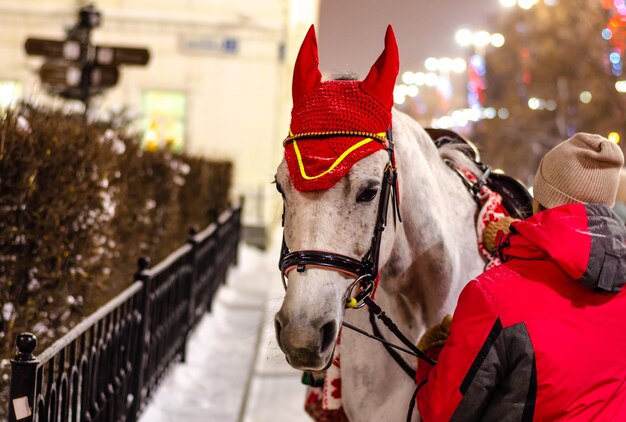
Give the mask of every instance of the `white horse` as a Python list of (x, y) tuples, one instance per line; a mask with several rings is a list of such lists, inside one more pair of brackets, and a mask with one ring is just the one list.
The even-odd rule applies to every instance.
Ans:
[[(375, 299), (408, 338), (416, 342), (426, 327), (439, 322), (444, 315), (453, 312), (460, 292), (467, 282), (482, 271), (485, 264), (478, 251), (475, 226), (476, 204), (459, 177), (444, 160), (472, 169), (470, 160), (454, 147), (445, 146), (438, 150), (419, 124), (406, 115), (394, 110), (391, 116), (399, 185), (402, 222), (394, 225), (393, 206), (388, 207), (388, 225), (382, 236), (379, 265), (381, 277)], [(284, 237), (289, 249), (330, 251), (359, 259), (368, 251), (374, 230), (382, 175), (389, 158), (386, 151), (380, 150), (355, 163), (347, 175), (331, 188), (323, 191), (299, 192), (292, 184), (285, 159), (278, 167), (276, 181), (285, 198)], [(343, 320), (371, 332), (367, 309), (345, 309), (346, 292), (355, 279), (332, 269), (309, 267), (304, 271), (288, 272), (288, 286), (282, 306), (276, 316), (277, 340), (289, 363), (298, 370), (323, 370), (331, 360), (339, 329)], [(416, 385), (391, 358), (381, 343), (344, 328), (341, 335), (341, 375), (343, 408), (351, 421), (404, 421)], [(368, 189), (370, 195), (377, 194), (370, 202), (356, 202)], [(379, 324), (386, 339), (399, 344), (386, 328)], [(399, 352), (411, 367), (416, 367), (415, 358)]]

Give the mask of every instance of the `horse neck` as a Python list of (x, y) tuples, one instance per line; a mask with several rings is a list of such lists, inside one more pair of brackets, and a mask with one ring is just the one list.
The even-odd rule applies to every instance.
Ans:
[(457, 175), (442, 161), (437, 150), (428, 135), (416, 122), (404, 115), (395, 112), (394, 121), (396, 136), (396, 156), (401, 195), (402, 224), (397, 225), (391, 257), (382, 270), (383, 278), (380, 299), (396, 310), (397, 316), (406, 328), (419, 332), (423, 326), (438, 322), (442, 316), (453, 311), (458, 295), (465, 284), (482, 270), (484, 264), (478, 252), (475, 228), (475, 203)]

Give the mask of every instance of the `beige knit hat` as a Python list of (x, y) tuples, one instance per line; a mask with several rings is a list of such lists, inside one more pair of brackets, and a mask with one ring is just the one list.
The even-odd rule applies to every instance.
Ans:
[(624, 161), (624, 156), (618, 145), (599, 135), (583, 133), (578, 133), (571, 138), (561, 143), (548, 152), (541, 161), (534, 180), (533, 191), (535, 199), (545, 208), (549, 208), (572, 203), (585, 203), (602, 204), (613, 207), (619, 182), (619, 174)]

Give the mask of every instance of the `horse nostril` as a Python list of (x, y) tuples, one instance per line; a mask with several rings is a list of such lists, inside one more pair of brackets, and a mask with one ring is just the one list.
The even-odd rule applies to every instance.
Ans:
[(281, 343), (280, 334), (281, 334), (282, 326), (278, 318), (275, 318), (274, 322), (276, 337), (277, 341), (280, 347)]
[(322, 326), (321, 331), (322, 340), (321, 347), (320, 351), (323, 352), (332, 344), (335, 338), (336, 332), (336, 325), (335, 321), (331, 321)]

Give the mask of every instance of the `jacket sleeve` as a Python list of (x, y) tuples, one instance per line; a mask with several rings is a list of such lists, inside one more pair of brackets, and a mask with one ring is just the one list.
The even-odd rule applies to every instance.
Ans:
[[(473, 279), (464, 289), (460, 295), (450, 328), (450, 335), (438, 356), (438, 362), (434, 367), (423, 361), (419, 361), (416, 379), (418, 385), (424, 383), (417, 393), (417, 403), (421, 419), (426, 422), (448, 421), (454, 416), (461, 416), (464, 421), (479, 420), (488, 402), (490, 394), (501, 379), (502, 369), (499, 360), (500, 353), (489, 353), (502, 330), (502, 326), (489, 295), (484, 290), (477, 281)], [(432, 350), (430, 355), (435, 356), (439, 350)]]

